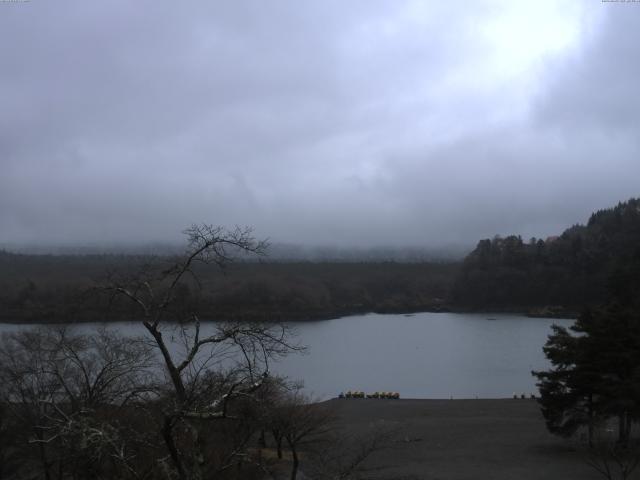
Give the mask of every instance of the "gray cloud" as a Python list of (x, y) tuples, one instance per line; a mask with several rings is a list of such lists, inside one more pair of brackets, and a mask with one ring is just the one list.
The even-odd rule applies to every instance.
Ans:
[[(503, 55), (504, 39), (491, 36), (519, 15), (510, 2), (452, 6), (439, 2), (246, 2), (223, 3), (132, 2), (37, 2), (0, 4), (0, 105), (0, 242), (69, 243), (175, 240), (190, 222), (254, 225), (258, 234), (282, 241), (365, 245), (469, 243), (497, 233), (546, 236), (585, 218), (589, 212), (637, 194), (640, 175), (637, 83), (640, 6), (601, 4), (584, 9), (585, 20), (571, 21), (578, 32), (575, 43), (556, 51), (538, 53), (521, 69), (518, 47)], [(572, 19), (572, 10), (557, 17)]]

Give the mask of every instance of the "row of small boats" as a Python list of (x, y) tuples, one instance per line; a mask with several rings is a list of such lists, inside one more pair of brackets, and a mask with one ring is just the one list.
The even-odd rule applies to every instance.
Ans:
[[(371, 394), (367, 394), (362, 391), (352, 391), (350, 390), (346, 392), (341, 392), (337, 397), (341, 399), (348, 398), (364, 398), (387, 399), (399, 399), (401, 395), (397, 392), (375, 392)], [(536, 395), (532, 393), (528, 395), (523, 393), (521, 394), (513, 393), (513, 398), (516, 399), (526, 399), (524, 398), (536, 399)]]
[(371, 394), (367, 394), (361, 391), (350, 391), (350, 390), (345, 393), (341, 392), (337, 398), (364, 398), (387, 399), (399, 399), (401, 395), (397, 392), (379, 392), (377, 391)]
[(524, 398), (536, 399), (536, 395), (533, 393), (529, 394), (528, 396), (524, 393), (518, 394), (514, 392), (513, 394), (513, 398), (516, 399), (526, 399)]

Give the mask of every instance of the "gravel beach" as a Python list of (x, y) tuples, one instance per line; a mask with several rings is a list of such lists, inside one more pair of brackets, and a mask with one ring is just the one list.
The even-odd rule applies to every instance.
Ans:
[(347, 431), (362, 432), (371, 429), (373, 424), (386, 426), (397, 431), (397, 439), (390, 448), (375, 452), (366, 463), (374, 478), (451, 480), (474, 479), (516, 480), (535, 479), (589, 480), (601, 478), (598, 473), (586, 464), (582, 453), (576, 445), (547, 433), (537, 401), (528, 399), (420, 400), (335, 399), (326, 402), (338, 417), (338, 421)]

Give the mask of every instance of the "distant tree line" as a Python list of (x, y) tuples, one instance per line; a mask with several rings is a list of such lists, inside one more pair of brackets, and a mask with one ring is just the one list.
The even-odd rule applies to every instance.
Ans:
[[(270, 262), (268, 255), (260, 262), (239, 261), (226, 266), (226, 276), (210, 265), (197, 265), (199, 283), (185, 281), (176, 293), (176, 303), (190, 304), (207, 320), (263, 321), (320, 319), (365, 312), (396, 313), (417, 311), (462, 310), (501, 310), (528, 311), (542, 315), (573, 315), (587, 305), (595, 306), (605, 302), (611, 288), (631, 288), (640, 276), (640, 200), (632, 199), (615, 207), (594, 213), (586, 225), (575, 225), (556, 237), (524, 240), (518, 236), (497, 237), (480, 241), (475, 249), (461, 262)], [(95, 289), (110, 271), (126, 271), (141, 263), (150, 266), (172, 265), (176, 256), (90, 255), (67, 256), (14, 254), (0, 251), (0, 320), (16, 322), (59, 322), (129, 320), (136, 312), (129, 303), (112, 299)]]
[[(269, 321), (322, 319), (363, 312), (408, 312), (443, 308), (460, 264), (454, 263), (384, 263), (272, 262), (267, 255), (262, 262), (237, 261), (226, 266), (223, 274), (212, 265), (197, 265), (198, 283), (190, 279), (183, 282), (176, 294), (176, 303), (189, 304), (206, 320)], [(100, 255), (77, 256), (29, 255), (0, 252), (0, 320), (14, 322), (66, 322), (131, 320), (138, 313), (131, 304), (120, 299), (113, 299), (97, 288), (104, 280), (108, 272), (128, 272), (141, 264), (166, 269), (175, 262), (177, 257)]]

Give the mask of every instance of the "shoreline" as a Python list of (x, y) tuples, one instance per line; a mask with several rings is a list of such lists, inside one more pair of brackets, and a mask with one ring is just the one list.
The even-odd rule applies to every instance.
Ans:
[[(574, 320), (578, 318), (579, 314), (569, 311), (550, 311), (543, 308), (535, 309), (521, 309), (515, 308), (482, 310), (463, 308), (451, 306), (432, 306), (421, 308), (414, 307), (402, 308), (362, 309), (349, 309), (338, 312), (310, 314), (294, 313), (290, 315), (279, 314), (271, 317), (265, 315), (257, 316), (240, 316), (223, 319), (219, 318), (203, 319), (202, 322), (235, 322), (258, 323), (279, 323), (284, 322), (299, 323), (328, 321), (347, 317), (372, 314), (387, 315), (411, 315), (425, 313), (477, 314), (482, 315), (507, 314), (533, 318), (559, 319), (566, 320)], [(93, 318), (88, 318), (74, 321), (38, 319), (11, 320), (0, 317), (0, 324), (13, 325), (63, 325), (97, 323), (108, 325), (123, 322), (131, 322), (137, 320), (123, 319), (113, 319), (109, 320)]]

